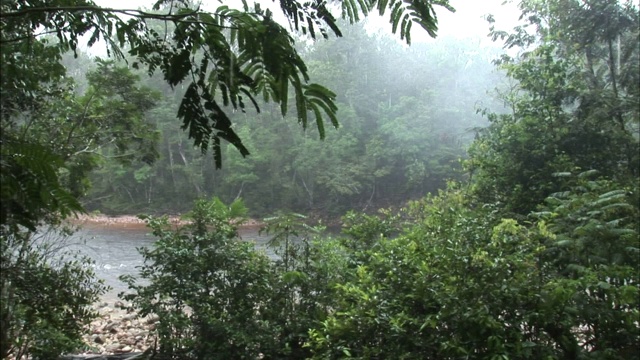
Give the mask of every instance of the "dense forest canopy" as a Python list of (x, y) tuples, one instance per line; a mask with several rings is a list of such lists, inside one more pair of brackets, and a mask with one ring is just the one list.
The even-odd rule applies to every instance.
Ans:
[[(291, 104), (297, 120), (305, 128), (310, 120), (314, 120), (320, 136), (324, 138), (325, 118), (337, 127), (335, 94), (322, 85), (310, 82), (307, 65), (301, 58), (289, 31), (273, 19), (271, 11), (244, 3), (241, 11), (222, 5), (213, 12), (201, 11), (199, 6), (185, 1), (157, 1), (149, 11), (100, 7), (87, 1), (35, 2), (9, 1), (2, 4), (3, 138), (7, 152), (26, 144), (10, 127), (18, 123), (17, 116), (36, 110), (44, 100), (65, 88), (60, 82), (66, 72), (60, 61), (62, 54), (70, 49), (77, 56), (78, 43), (84, 34), (91, 34), (87, 45), (93, 45), (100, 40), (106, 41), (109, 54), (117, 58), (132, 57), (131, 67), (145, 69), (149, 74), (158, 73), (169, 86), (185, 88), (176, 114), (195, 145), (206, 151), (212, 149), (216, 165), (221, 166), (221, 141), (232, 143), (244, 157), (248, 150), (234, 129), (227, 108), (238, 110), (253, 108), (259, 110), (258, 98), (277, 103), (283, 116), (289, 111), (289, 88), (292, 92)], [(42, 173), (30, 184), (16, 178), (19, 172), (38, 171), (30, 168), (30, 162), (45, 154), (32, 154), (17, 162), (6, 156), (2, 170), (5, 178), (2, 213), (3, 223), (12, 219), (26, 225), (40, 217), (34, 211), (60, 210), (64, 213), (79, 209), (78, 204), (58, 182), (56, 166), (36, 166)], [(438, 27), (434, 7), (451, 9), (446, 2), (364, 2), (346, 1), (341, 3), (343, 16), (353, 23), (372, 11), (389, 14), (394, 32), (410, 43), (411, 28), (414, 23), (432, 35)], [(315, 38), (343, 35), (324, 0), (304, 4), (294, 1), (281, 1), (281, 11), (290, 20), (294, 31)], [(115, 143), (117, 152), (126, 152), (128, 137)], [(40, 196), (34, 196), (40, 186), (47, 188)], [(55, 35), (54, 41), (39, 35)]]
[[(56, 244), (37, 240), (47, 226), (65, 235), (64, 220), (79, 212), (183, 214), (192, 222), (176, 229), (166, 218), (144, 217), (158, 240), (152, 249), (140, 249), (144, 262), (139, 275), (122, 278), (131, 291), (121, 298), (142, 315), (155, 314), (162, 318), (155, 333), (160, 355), (178, 359), (237, 358), (542, 359), (638, 359), (640, 308), (640, 195), (640, 13), (636, 2), (611, 0), (519, 0), (520, 24), (504, 30), (488, 15), (487, 33), (500, 47), (481, 47), (475, 37), (416, 42), (416, 31), (434, 37), (438, 34), (438, 14), (454, 12), (447, 0), (281, 1), (266, 7), (245, 2), (208, 7), (186, 0), (160, 0), (139, 9), (112, 7), (82, 0), (0, 2), (0, 203), (2, 356), (49, 358), (80, 349), (83, 328), (95, 314), (89, 308), (107, 289), (92, 273), (89, 259), (54, 256)], [(237, 237), (237, 226), (248, 216), (276, 215), (264, 221), (280, 259), (272, 262)], [(342, 234), (326, 238), (299, 213), (342, 218)], [(383, 16), (393, 35), (373, 31), (361, 21), (373, 14)], [(91, 47), (107, 49), (103, 57), (92, 56)]]
[[(465, 147), (474, 137), (473, 129), (486, 121), (475, 111), (484, 107), (501, 108), (501, 103), (486, 93), (503, 79), (490, 62), (499, 55), (496, 47), (478, 51), (472, 38), (462, 40), (442, 39), (436, 44), (417, 43), (407, 49), (388, 35), (368, 33), (363, 26), (345, 27), (345, 38), (323, 41), (301, 50), (311, 76), (336, 92), (336, 104), (341, 127), (337, 130), (328, 130), (323, 140), (315, 128), (304, 130), (297, 125), (295, 115), (282, 116), (273, 106), (260, 101), (261, 113), (249, 111), (230, 114), (234, 127), (252, 154), (243, 158), (233, 145), (221, 144), (224, 166), (217, 170), (210, 157), (202, 156), (173, 119), (179, 105), (180, 93), (162, 87), (161, 79), (151, 78), (140, 83), (169, 95), (147, 115), (160, 133), (158, 147), (159, 159), (152, 165), (139, 161), (126, 165), (105, 159), (90, 179), (93, 185), (84, 201), (88, 209), (111, 213), (162, 212), (184, 212), (191, 201), (199, 197), (215, 195), (229, 202), (241, 196), (254, 215), (265, 215), (278, 209), (337, 216), (349, 209), (374, 209), (407, 201), (444, 187), (446, 179), (462, 178), (459, 160), (465, 156)], [(191, 200), (176, 205), (175, 197)]]

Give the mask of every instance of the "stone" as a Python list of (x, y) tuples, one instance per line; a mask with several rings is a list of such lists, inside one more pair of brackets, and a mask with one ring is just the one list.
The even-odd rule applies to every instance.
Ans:
[(146, 324), (153, 324), (159, 321), (160, 319), (160, 317), (156, 314), (151, 314), (153, 315), (149, 315), (149, 316), (146, 322), (148, 323)]
[(100, 308), (99, 313), (99, 314), (104, 316), (105, 315), (109, 314), (113, 312), (113, 311), (114, 310), (107, 306), (108, 307), (104, 307)]
[(135, 319), (137, 318), (137, 314), (133, 313), (130, 314), (124, 315), (122, 319), (126, 321), (130, 321)]
[(109, 333), (114, 334), (118, 333), (118, 324), (115, 322), (108, 322), (103, 328), (103, 333)]
[[(116, 308), (115, 310), (105, 304), (95, 304), (95, 308), (102, 306), (98, 311), (105, 314), (102, 318), (98, 318), (91, 322), (85, 329), (85, 333), (82, 337), (84, 342), (89, 350), (86, 351), (86, 355), (103, 355), (96, 358), (92, 357), (91, 360), (100, 360), (115, 357), (119, 359), (124, 359), (145, 351), (154, 346), (155, 341), (155, 337), (151, 336), (150, 332), (157, 328), (160, 320), (159, 316), (153, 315), (146, 317), (141, 317), (134, 312), (126, 313)], [(129, 351), (124, 350), (128, 347)]]
[(105, 347), (105, 351), (108, 352), (114, 352), (118, 351), (121, 347), (121, 344), (117, 343), (110, 344)]

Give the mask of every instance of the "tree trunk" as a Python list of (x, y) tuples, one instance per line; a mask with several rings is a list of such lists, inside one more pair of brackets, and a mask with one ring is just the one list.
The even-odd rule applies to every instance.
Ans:
[(177, 190), (177, 187), (174, 170), (174, 160), (170, 142), (171, 141), (167, 140), (167, 146), (169, 158), (170, 166), (170, 171), (172, 180), (173, 188)]

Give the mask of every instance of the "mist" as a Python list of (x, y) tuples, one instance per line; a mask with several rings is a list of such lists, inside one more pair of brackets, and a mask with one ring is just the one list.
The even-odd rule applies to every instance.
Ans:
[(122, 358), (228, 359), (638, 359), (640, 179), (640, 14), (637, 1), (525, 0), (503, 4), (496, 1), (451, 1), (452, 13), (428, 0), (356, 1), (295, 0), (265, 1), (251, 9), (244, 0), (225, 3), (158, 0), (159, 11), (131, 9), (152, 4), (140, 1), (1, 1), (0, 6), (0, 145), (1, 358), (60, 358), (61, 354), (95, 353)]
[[(432, 39), (420, 27), (413, 27), (411, 46), (390, 32), (390, 23), (373, 14), (362, 24), (350, 25), (345, 22), (340, 24), (344, 37), (313, 40), (298, 39), (299, 50), (309, 67), (311, 81), (322, 84), (337, 94), (339, 128), (326, 124), (326, 137), (323, 141), (313, 123), (305, 129), (296, 122), (293, 107), (284, 118), (268, 103), (260, 104), (261, 112), (232, 113), (234, 128), (241, 134), (251, 154), (244, 159), (233, 146), (223, 145), (223, 167), (215, 170), (209, 153), (204, 155), (190, 145), (190, 140), (173, 118), (181, 95), (181, 87), (171, 90), (157, 78), (150, 78), (140, 71), (141, 83), (170, 97), (163, 100), (163, 107), (151, 111), (150, 118), (162, 135), (158, 150), (160, 157), (154, 165), (134, 164), (120, 177), (104, 177), (118, 165), (105, 164), (92, 176), (92, 187), (84, 202), (88, 208), (112, 214), (143, 211), (175, 213), (185, 211), (193, 199), (217, 195), (226, 202), (242, 197), (254, 216), (261, 216), (276, 211), (293, 211), (337, 218), (349, 209), (372, 210), (385, 206), (398, 206), (444, 187), (448, 180), (462, 180), (465, 176), (460, 163), (466, 156), (466, 149), (478, 130), (488, 123), (482, 112), (505, 112), (498, 94), (505, 85), (504, 74), (492, 63), (504, 52), (503, 45), (488, 39), (489, 26), (485, 16), (493, 14), (498, 25), (511, 26), (518, 14), (508, 5), (502, 6), (499, 1), (473, 2), (456, 1), (450, 4), (457, 10), (452, 13), (436, 6), (439, 24), (438, 37)], [(84, 83), (78, 72), (70, 60), (70, 69), (79, 83)], [(177, 197), (190, 200), (178, 203), (171, 200)]]

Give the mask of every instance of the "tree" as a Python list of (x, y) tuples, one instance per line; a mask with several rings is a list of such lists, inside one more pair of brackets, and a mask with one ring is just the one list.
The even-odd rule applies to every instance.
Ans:
[(308, 344), (317, 359), (338, 358), (459, 359), (638, 359), (636, 349), (640, 341), (637, 330), (639, 302), (637, 253), (639, 244), (637, 199), (633, 195), (637, 188), (623, 189), (613, 182), (592, 180), (593, 173), (582, 173), (570, 191), (550, 196), (543, 211), (531, 215), (526, 223), (510, 218), (502, 218), (494, 205), (475, 206), (466, 192), (454, 187), (411, 204), (407, 212), (399, 214), (405, 222), (400, 234), (393, 236), (383, 230), (371, 234), (365, 230), (384, 229), (382, 221), (368, 221), (364, 231), (352, 226), (349, 232), (358, 236), (364, 246), (359, 252), (348, 252), (349, 263), (355, 265), (344, 280), (336, 285), (333, 309), (321, 323), (311, 329)]
[[(170, 86), (184, 85), (186, 90), (177, 114), (195, 144), (205, 151), (212, 147), (217, 167), (221, 164), (220, 144), (222, 139), (234, 145), (244, 157), (249, 152), (236, 133), (223, 106), (244, 110), (248, 101), (258, 108), (256, 96), (277, 102), (283, 115), (288, 111), (289, 89), (291, 85), (298, 121), (306, 128), (310, 112), (314, 115), (321, 139), (324, 135), (323, 113), (336, 126), (334, 94), (322, 86), (310, 83), (307, 68), (295, 48), (293, 38), (286, 29), (275, 21), (271, 12), (257, 5), (252, 9), (244, 2), (241, 11), (223, 5), (212, 12), (204, 11), (186, 1), (161, 0), (154, 3), (151, 11), (105, 8), (96, 6), (92, 1), (75, 1), (33, 2), (13, 1), (3, 2), (0, 17), (2, 29), (2, 128), (19, 113), (35, 108), (44, 94), (48, 94), (60, 87), (53, 82), (53, 88), (46, 88), (51, 82), (65, 72), (60, 64), (61, 54), (69, 49), (76, 52), (82, 34), (89, 34), (88, 46), (103, 40), (110, 55), (120, 58), (127, 52), (133, 58), (132, 67), (145, 67), (149, 73), (160, 72)], [(438, 26), (434, 5), (453, 10), (446, 1), (415, 1), (367, 2), (346, 1), (341, 4), (343, 16), (354, 22), (375, 9), (380, 15), (391, 9), (392, 28), (409, 42), (412, 24), (418, 24), (434, 37)], [(315, 38), (319, 36), (328, 37), (329, 32), (342, 35), (325, 1), (315, 1), (310, 4), (289, 0), (281, 2), (281, 10), (292, 23), (293, 29)], [(153, 20), (160, 20), (173, 26), (172, 34), (161, 34), (148, 24)], [(77, 210), (77, 205), (59, 198), (53, 210)], [(38, 37), (42, 34), (55, 34), (58, 41), (52, 44)], [(8, 177), (9, 160), (4, 160), (3, 176)], [(44, 208), (50, 200), (41, 198)], [(126, 21), (118, 15), (130, 16)], [(52, 190), (56, 189), (55, 182), (50, 184)], [(11, 172), (18, 173), (13, 165)]]
[(215, 198), (209, 201), (198, 200), (190, 214), (191, 224), (174, 228), (163, 218), (147, 218), (148, 224), (158, 238), (153, 249), (139, 249), (146, 263), (140, 268), (140, 281), (130, 275), (121, 277), (129, 285), (130, 293), (120, 295), (138, 309), (141, 316), (153, 313), (161, 317), (157, 329), (160, 356), (173, 358), (188, 359), (232, 358), (236, 359), (271, 358), (304, 359), (309, 357), (309, 350), (302, 346), (308, 338), (307, 330), (323, 318), (332, 303), (332, 289), (342, 276), (340, 269), (344, 262), (335, 249), (324, 242), (311, 245), (313, 234), (317, 234), (321, 229), (304, 225), (297, 214), (275, 217), (268, 220), (267, 233), (274, 235), (270, 242), (282, 260), (274, 261), (261, 252), (254, 250), (252, 242), (238, 240), (237, 225), (241, 223), (247, 211), (240, 200), (227, 205)]
[[(148, 145), (148, 138), (138, 136), (141, 113), (150, 108), (150, 93), (132, 86), (135, 81), (127, 71), (104, 64), (93, 79), (101, 87), (92, 89), (79, 103), (67, 102), (66, 96), (71, 94), (62, 61), (63, 54), (71, 49), (76, 57), (82, 36), (89, 35), (88, 47), (104, 41), (109, 56), (122, 60), (127, 53), (132, 68), (144, 68), (149, 74), (160, 73), (170, 87), (184, 86), (185, 92), (176, 114), (192, 140), (203, 152), (212, 149), (216, 166), (221, 166), (221, 141), (229, 142), (245, 157), (249, 152), (233, 127), (227, 109), (243, 111), (252, 106), (259, 110), (257, 97), (275, 102), (284, 116), (289, 109), (289, 97), (291, 93), (297, 120), (305, 129), (310, 121), (315, 121), (320, 137), (325, 137), (324, 118), (337, 127), (335, 94), (319, 84), (311, 83), (306, 65), (296, 50), (292, 32), (301, 33), (314, 38), (342, 35), (325, 0), (306, 1), (286, 0), (280, 2), (281, 10), (292, 25), (291, 33), (275, 20), (272, 12), (243, 2), (239, 10), (222, 5), (213, 11), (205, 11), (186, 0), (157, 0), (149, 11), (100, 7), (89, 0), (10, 0), (0, 3), (0, 183), (0, 238), (4, 258), (15, 251), (14, 240), (31, 251), (30, 237), (42, 223), (55, 225), (71, 213), (83, 211), (76, 196), (84, 191), (85, 174), (95, 164), (86, 151), (92, 151), (94, 137), (76, 138), (78, 131), (116, 133), (114, 154), (125, 154), (126, 148), (137, 144)], [(95, 287), (87, 294), (76, 291), (45, 299), (45, 306), (36, 309), (33, 299), (17, 281), (23, 279), (32, 268), (40, 279), (64, 280), (64, 273), (76, 269), (68, 263), (61, 266), (62, 273), (50, 272), (48, 264), (39, 257), (34, 267), (18, 267), (6, 278), (2, 278), (2, 304), (9, 303), (12, 298), (24, 299), (24, 308), (36, 310), (31, 319), (35, 325), (51, 320), (41, 314), (59, 309), (48, 302), (62, 302), (61, 307), (70, 311), (69, 316), (58, 320), (72, 323), (72, 336), (88, 315), (80, 310), (100, 289)], [(437, 23), (434, 7), (439, 6), (452, 10), (445, 0), (349, 1), (340, 3), (343, 16), (354, 22), (374, 10), (383, 15), (389, 10), (393, 30), (410, 43), (411, 26), (418, 24), (434, 37)], [(118, 112), (103, 129), (99, 122), (87, 123), (77, 112), (95, 115), (114, 110)], [(141, 166), (133, 176), (138, 183), (150, 179), (150, 169)], [(70, 279), (75, 285), (85, 286), (91, 277), (84, 272)], [(171, 33), (161, 33), (150, 23), (155, 20), (164, 21)], [(37, 355), (52, 358), (69, 347), (56, 346), (49, 352)], [(3, 308), (2, 318), (17, 318), (16, 308)], [(45, 344), (56, 339), (57, 333), (47, 333), (41, 341)], [(115, 76), (117, 82), (101, 82), (101, 75)], [(47, 130), (60, 131), (61, 137), (48, 137)], [(148, 153), (142, 156), (142, 160), (152, 160), (154, 153)], [(2, 340), (11, 338), (3, 327)], [(55, 35), (54, 41), (42, 35)]]
[(26, 357), (43, 359), (48, 358), (55, 358), (61, 354), (75, 351), (84, 345), (82, 337), (85, 328), (98, 314), (90, 308), (96, 301), (109, 290), (102, 280), (96, 280), (92, 266), (94, 262), (88, 258), (64, 249), (65, 239), (69, 234), (66, 229), (40, 228), (39, 234), (0, 227), (0, 234), (0, 336), (0, 356), (4, 359), (11, 357), (18, 358)]
[[(56, 97), (64, 97), (68, 90), (68, 84), (61, 80), (65, 70), (59, 64), (49, 61), (52, 57), (56, 58), (57, 51), (47, 46), (47, 39), (22, 46), (34, 55), (23, 57), (17, 48), (9, 49), (2, 45), (2, 71), (0, 105), (1, 122), (0, 171), (1, 185), (0, 224), (8, 226), (20, 225), (35, 231), (36, 225), (42, 220), (54, 223), (57, 213), (62, 216), (68, 215), (72, 212), (81, 210), (79, 203), (61, 184), (57, 171), (64, 163), (62, 158), (47, 148), (47, 144), (34, 143), (23, 137), (20, 124), (25, 124), (24, 119), (34, 112), (38, 112), (49, 99)], [(32, 72), (21, 74), (17, 64), (29, 63)], [(4, 60), (8, 57), (15, 58), (10, 62)]]
[(132, 302), (139, 311), (140, 315), (157, 314), (162, 319), (158, 329), (159, 350), (161, 355), (181, 359), (207, 359), (213, 355), (231, 358), (255, 358), (265, 345), (273, 341), (269, 319), (265, 310), (270, 298), (273, 275), (268, 257), (251, 249), (253, 245), (248, 242), (237, 241), (237, 229), (232, 220), (240, 224), (247, 210), (240, 200), (227, 206), (216, 198), (209, 201), (199, 200), (191, 213), (192, 224), (173, 231), (166, 217), (158, 219), (152, 218), (147, 219), (149, 226), (158, 240), (154, 245), (154, 249), (140, 249), (145, 263), (140, 269), (140, 277), (145, 280), (145, 284), (137, 283), (133, 276), (122, 276), (132, 292), (122, 297)]
[[(4, 125), (2, 155), (11, 166), (9, 172), (2, 177), (3, 222), (0, 228), (0, 244), (2, 255), (0, 282), (2, 293), (2, 356), (17, 356), (54, 357), (63, 352), (75, 351), (82, 343), (82, 327), (88, 323), (95, 314), (86, 308), (99, 299), (106, 289), (94, 276), (90, 259), (52, 250), (58, 249), (69, 234), (65, 229), (55, 229), (62, 217), (68, 214), (55, 212), (78, 204), (74, 197), (80, 197), (86, 190), (88, 172), (92, 170), (105, 152), (111, 151), (122, 163), (137, 157), (151, 162), (155, 156), (153, 143), (154, 135), (145, 119), (145, 112), (154, 105), (154, 93), (148, 89), (136, 87), (137, 78), (125, 68), (115, 66), (109, 62), (99, 62), (95, 71), (89, 73), (87, 94), (79, 95), (74, 91), (73, 82), (65, 78), (56, 79), (59, 88), (54, 97), (44, 95), (41, 103), (29, 112)], [(60, 233), (55, 236), (46, 235), (43, 225), (53, 226), (47, 233)], [(60, 198), (68, 203), (55, 203)]]
[(516, 60), (505, 55), (499, 63), (518, 84), (514, 92), (505, 94), (505, 99), (512, 108), (511, 114), (489, 114), (490, 126), (479, 133), (479, 137), (470, 150), (470, 160), (467, 165), (473, 176), (476, 192), (482, 201), (502, 203), (507, 211), (525, 215), (552, 193), (565, 189), (564, 178), (555, 175), (564, 172), (575, 172), (575, 168), (586, 170), (595, 169), (622, 183), (635, 180), (640, 170), (637, 132), (640, 119), (638, 111), (640, 88), (638, 84), (640, 53), (637, 46), (640, 20), (639, 9), (630, 3), (620, 4), (616, 1), (601, 0), (587, 3), (576, 1), (521, 2), (523, 16), (535, 29), (535, 34), (527, 33), (524, 27), (517, 27), (513, 34), (493, 29), (493, 38), (504, 38), (508, 47), (520, 47), (523, 53)]
[[(102, 38), (113, 56), (122, 57), (125, 51), (136, 58), (134, 67), (145, 66), (150, 73), (160, 70), (169, 84), (174, 86), (190, 80), (178, 115), (196, 144), (206, 151), (210, 144), (218, 158), (220, 140), (225, 140), (235, 145), (243, 155), (249, 154), (238, 137), (221, 105), (243, 110), (247, 99), (257, 107), (255, 96), (260, 95), (280, 103), (282, 114), (287, 112), (289, 83), (293, 87), (298, 120), (306, 127), (308, 118), (307, 111), (314, 112), (319, 130), (323, 127), (321, 113), (325, 113), (336, 126), (334, 94), (318, 84), (306, 84), (309, 80), (306, 66), (295, 49), (293, 39), (285, 29), (273, 19), (273, 14), (257, 5), (252, 9), (245, 3), (240, 11), (222, 5), (213, 12), (203, 11), (185, 1), (177, 2), (162, 0), (153, 5), (153, 11), (101, 8), (89, 1), (59, 2), (4, 2), (2, 16), (2, 42), (10, 51), (35, 40), (38, 31), (57, 34), (59, 42), (53, 52), (67, 49), (76, 50), (81, 35), (91, 34), (88, 45), (92, 45)], [(393, 10), (391, 17), (394, 32), (399, 29), (401, 36), (409, 42), (412, 24), (416, 23), (434, 37), (437, 26), (434, 4), (451, 9), (445, 1), (428, 2), (424, 1), (360, 2), (347, 1), (342, 3), (343, 15), (353, 22), (376, 8), (381, 15), (388, 10)], [(318, 34), (326, 38), (329, 31), (341, 36), (334, 17), (324, 1), (315, 1), (308, 5), (293, 1), (282, 1), (281, 7), (284, 14), (292, 21), (294, 29), (315, 38)], [(147, 25), (152, 18), (174, 24), (170, 42)], [(17, 70), (28, 70), (28, 66), (8, 56), (3, 59), (12, 74)], [(197, 49), (205, 49), (201, 58), (194, 53)], [(118, 18), (119, 14), (131, 16), (129, 20)]]

